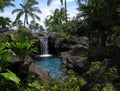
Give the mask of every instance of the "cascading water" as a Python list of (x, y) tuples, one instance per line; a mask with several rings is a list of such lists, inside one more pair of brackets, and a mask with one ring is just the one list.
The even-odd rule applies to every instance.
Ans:
[(36, 56), (40, 58), (36, 60), (35, 59), (35, 63), (50, 73), (50, 76), (59, 80), (63, 80), (63, 78), (59, 77), (62, 73), (63, 77), (65, 74), (64, 70), (62, 66), (61, 58), (60, 57), (56, 57), (49, 54), (48, 45), (48, 36), (44, 35), (46, 36), (43, 36), (39, 37), (39, 40), (38, 47), (40, 55)]
[(40, 50), (40, 57), (44, 57), (51, 56), (51, 55), (47, 53), (49, 53), (48, 50), (48, 36), (41, 36), (39, 39), (39, 44), (40, 42), (39, 46), (40, 44), (39, 52)]
[(40, 43), (41, 47), (40, 49), (41, 55), (46, 54), (48, 54), (48, 40), (47, 36), (43, 36), (39, 38)]

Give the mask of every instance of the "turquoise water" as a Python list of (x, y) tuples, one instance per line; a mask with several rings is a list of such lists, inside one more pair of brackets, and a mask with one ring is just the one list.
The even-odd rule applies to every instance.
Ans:
[[(42, 57), (44, 58), (40, 58), (40, 59), (35, 61), (35, 63), (41, 67), (48, 72), (49, 72), (51, 77), (54, 78), (59, 79), (57, 80), (61, 80), (65, 77), (63, 77), (65, 74), (64, 68), (63, 68), (61, 64), (63, 64), (61, 62), (61, 58), (57, 57)], [(62, 79), (61, 76), (60, 75), (62, 75)]]

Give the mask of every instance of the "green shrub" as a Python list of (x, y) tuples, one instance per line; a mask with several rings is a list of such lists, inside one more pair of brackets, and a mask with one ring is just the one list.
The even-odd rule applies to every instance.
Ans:
[(23, 61), (26, 56), (29, 55), (34, 54), (32, 53), (37, 52), (37, 47), (33, 47), (35, 48), (31, 47), (36, 43), (36, 40), (32, 39), (30, 39), (30, 37), (25, 30), (19, 30), (18, 33), (18, 35), (12, 34), (11, 33), (11, 37), (12, 41), (10, 43), (10, 47), (14, 52), (17, 56), (19, 56), (21, 61)]
[(17, 75), (8, 69), (6, 69), (6, 66), (8, 66), (10, 61), (13, 57), (14, 56), (16, 55), (9, 49), (9, 45), (10, 45), (8, 42), (0, 40), (0, 87), (1, 91), (10, 91), (10, 88), (12, 91), (13, 88), (16, 89), (18, 88), (18, 85), (20, 85), (20, 79), (16, 76)]

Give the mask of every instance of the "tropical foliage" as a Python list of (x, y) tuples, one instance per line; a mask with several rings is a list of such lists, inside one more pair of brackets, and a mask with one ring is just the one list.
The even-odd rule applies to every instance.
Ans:
[(14, 52), (15, 54), (19, 56), (21, 61), (24, 61), (24, 59), (27, 55), (31, 55), (36, 52), (37, 52), (37, 48), (33, 47), (33, 46), (36, 42), (36, 40), (32, 39), (34, 40), (30, 40), (30, 37), (25, 30), (19, 30), (18, 33), (18, 35), (13, 34), (9, 35), (11, 36), (11, 40), (10, 45), (11, 43), (10, 47)]
[[(67, 0), (59, 0), (62, 5), (63, 5), (64, 2), (65, 14), (64, 18), (65, 16), (65, 20), (66, 24), (68, 20), (67, 7)], [(53, 0), (48, 0), (47, 3), (48, 7), (50, 5)], [(80, 2), (80, 0), (76, 0), (79, 2)]]
[(0, 22), (1, 20), (0, 25), (0, 30), (6, 30), (10, 29), (11, 24), (9, 23), (12, 21), (8, 18), (0, 17)]
[[(10, 45), (7, 41), (3, 41), (1, 37), (0, 42), (0, 84), (1, 90), (7, 90), (5, 91), (9, 90), (9, 88), (15, 87), (16, 89), (18, 84), (19, 85), (20, 84), (20, 80), (16, 75), (16, 74), (11, 71), (10, 70), (6, 68), (9, 64), (11, 59), (14, 58), (12, 57), (16, 55), (11, 51), (13, 50), (9, 49), (9, 45)], [(7, 84), (7, 88), (6, 86)]]
[[(62, 5), (63, 5), (63, 1), (64, 1), (65, 5), (64, 9), (65, 7), (65, 13), (64, 11), (65, 15), (64, 18), (65, 16), (65, 21), (67, 24), (67, 17), (68, 19), (67, 14), (67, 5), (66, 0), (60, 0), (59, 0)], [(48, 0), (47, 3), (48, 7), (50, 5), (53, 0)]]
[[(38, 31), (42, 33), (43, 31), (44, 33), (44, 29), (43, 26), (38, 23), (37, 23), (33, 21), (31, 21), (31, 24), (30, 22), (29, 27), (30, 29), (35, 31), (36, 34)], [(37, 31), (37, 32), (36, 33), (36, 31)]]
[[(34, 6), (39, 4), (36, 0), (24, 0), (24, 1), (21, 5), (20, 3), (21, 8), (20, 9), (16, 9), (11, 13), (17, 13), (17, 16), (15, 22), (13, 22), (13, 26), (17, 26), (19, 31), (15, 31), (15, 33), (4, 36), (4, 32), (3, 34), (4, 38), (0, 36), (0, 90), (3, 91), (12, 91), (14, 88), (14, 91), (118, 91), (120, 86), (120, 70), (119, 57), (117, 57), (116, 54), (119, 56), (120, 52), (120, 0), (78, 0), (79, 4), (78, 8), (76, 9), (80, 12), (76, 15), (76, 17), (70, 19), (67, 15), (67, 0), (61, 0), (60, 1), (62, 5), (64, 1), (65, 1), (65, 8), (57, 9), (51, 13), (53, 14), (49, 16), (48, 15), (44, 22), (49, 32), (54, 31), (58, 31), (62, 34), (60, 35), (66, 39), (64, 40), (66, 40), (72, 37), (69, 36), (76, 36), (74, 37), (84, 36), (88, 37), (90, 41), (90, 46), (87, 51), (81, 51), (79, 55), (80, 56), (82, 57), (87, 56), (88, 60), (86, 60), (90, 63), (88, 70), (83, 72), (82, 74), (77, 74), (70, 70), (64, 78), (65, 79), (61, 82), (55, 79), (51, 79), (48, 83), (39, 82), (39, 79), (36, 79), (31, 73), (28, 77), (28, 73), (26, 70), (28, 70), (23, 67), (24, 60), (27, 55), (32, 56), (36, 53), (37, 49), (35, 46), (36, 40), (32, 39), (31, 34), (27, 30), (21, 29), (22, 26), (26, 27), (26, 23), (29, 27), (29, 29), (39, 30), (43, 30), (43, 27), (37, 23), (36, 24), (36, 19), (40, 20), (38, 13), (41, 13), (40, 9), (36, 6)], [(22, 65), (20, 63), (21, 68), (18, 73), (14, 73), (8, 68), (12, 65), (11, 61), (14, 56), (18, 56)], [(11, 22), (9, 18), (0, 17), (0, 28), (6, 30), (10, 29), (10, 24)], [(105, 50), (104, 53), (105, 55), (100, 60), (96, 60), (91, 57), (91, 55), (95, 50), (100, 49), (100, 48)], [(14, 6), (13, 3), (14, 0), (0, 0), (0, 11), (4, 11), (4, 8), (8, 6)], [(20, 19), (24, 14), (24, 20), (23, 24)], [(31, 23), (29, 23), (29, 15), (32, 19)], [(48, 0), (48, 6), (52, 1), (54, 0)], [(23, 80), (21, 76), (20, 78), (20, 74), (24, 75), (24, 79)], [(93, 42), (97, 43), (97, 45), (92, 45)], [(23, 74), (27, 74), (26, 78), (25, 75)], [(112, 56), (115, 55), (115, 58)], [(118, 62), (115, 61), (118, 60)]]
[(52, 11), (52, 15), (47, 16), (46, 21), (45, 19), (45, 24), (47, 28), (48, 26), (48, 31), (60, 30), (61, 27), (64, 22), (65, 24), (65, 9), (63, 8), (59, 9), (56, 9), (53, 13)]
[(14, 5), (12, 1), (15, 1), (13, 0), (0, 0), (0, 11), (4, 11), (4, 8), (10, 6), (14, 6)]
[(99, 41), (101, 45), (105, 46), (106, 44), (107, 37), (113, 33), (112, 28), (113, 26), (118, 25), (119, 25), (120, 21), (119, 23), (120, 19), (119, 21), (119, 16), (120, 18), (118, 10), (120, 5), (120, 4), (119, 0), (109, 0), (111, 1), (104, 0), (106, 1), (102, 0), (97, 0), (99, 1), (93, 0), (88, 0), (88, 3), (86, 4), (81, 4), (80, 2), (80, 5), (78, 9), (81, 13), (78, 14), (79, 17), (83, 17), (84, 19), (84, 23), (85, 21), (88, 25), (89, 31), (90, 31), (89, 36), (92, 37), (92, 36), (97, 35), (96, 37), (99, 39), (100, 37), (100, 41)]
[(36, 17), (37, 20), (40, 20), (40, 17), (36, 14), (34, 13), (41, 13), (41, 10), (37, 7), (34, 6), (38, 4), (38, 2), (34, 0), (25, 0), (25, 3), (24, 1), (21, 5), (20, 3), (21, 8), (20, 9), (16, 9), (12, 11), (12, 14), (17, 13), (17, 16), (15, 21), (16, 23), (19, 19), (20, 21), (21, 16), (24, 15), (24, 27), (26, 23), (27, 24), (28, 24), (28, 20), (29, 16), (28, 18), (29, 15), (33, 20), (34, 22)]

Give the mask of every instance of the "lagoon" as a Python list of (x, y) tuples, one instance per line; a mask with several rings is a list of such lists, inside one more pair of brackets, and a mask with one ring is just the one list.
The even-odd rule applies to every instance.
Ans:
[(65, 77), (61, 78), (61, 74), (63, 76), (65, 76), (65, 71), (62, 65), (62, 62), (60, 61), (62, 61), (60, 57), (41, 57), (41, 58), (35, 61), (35, 64), (39, 65), (41, 67), (48, 72), (49, 72), (51, 77), (54, 78), (58, 79), (59, 80), (64, 78)]

